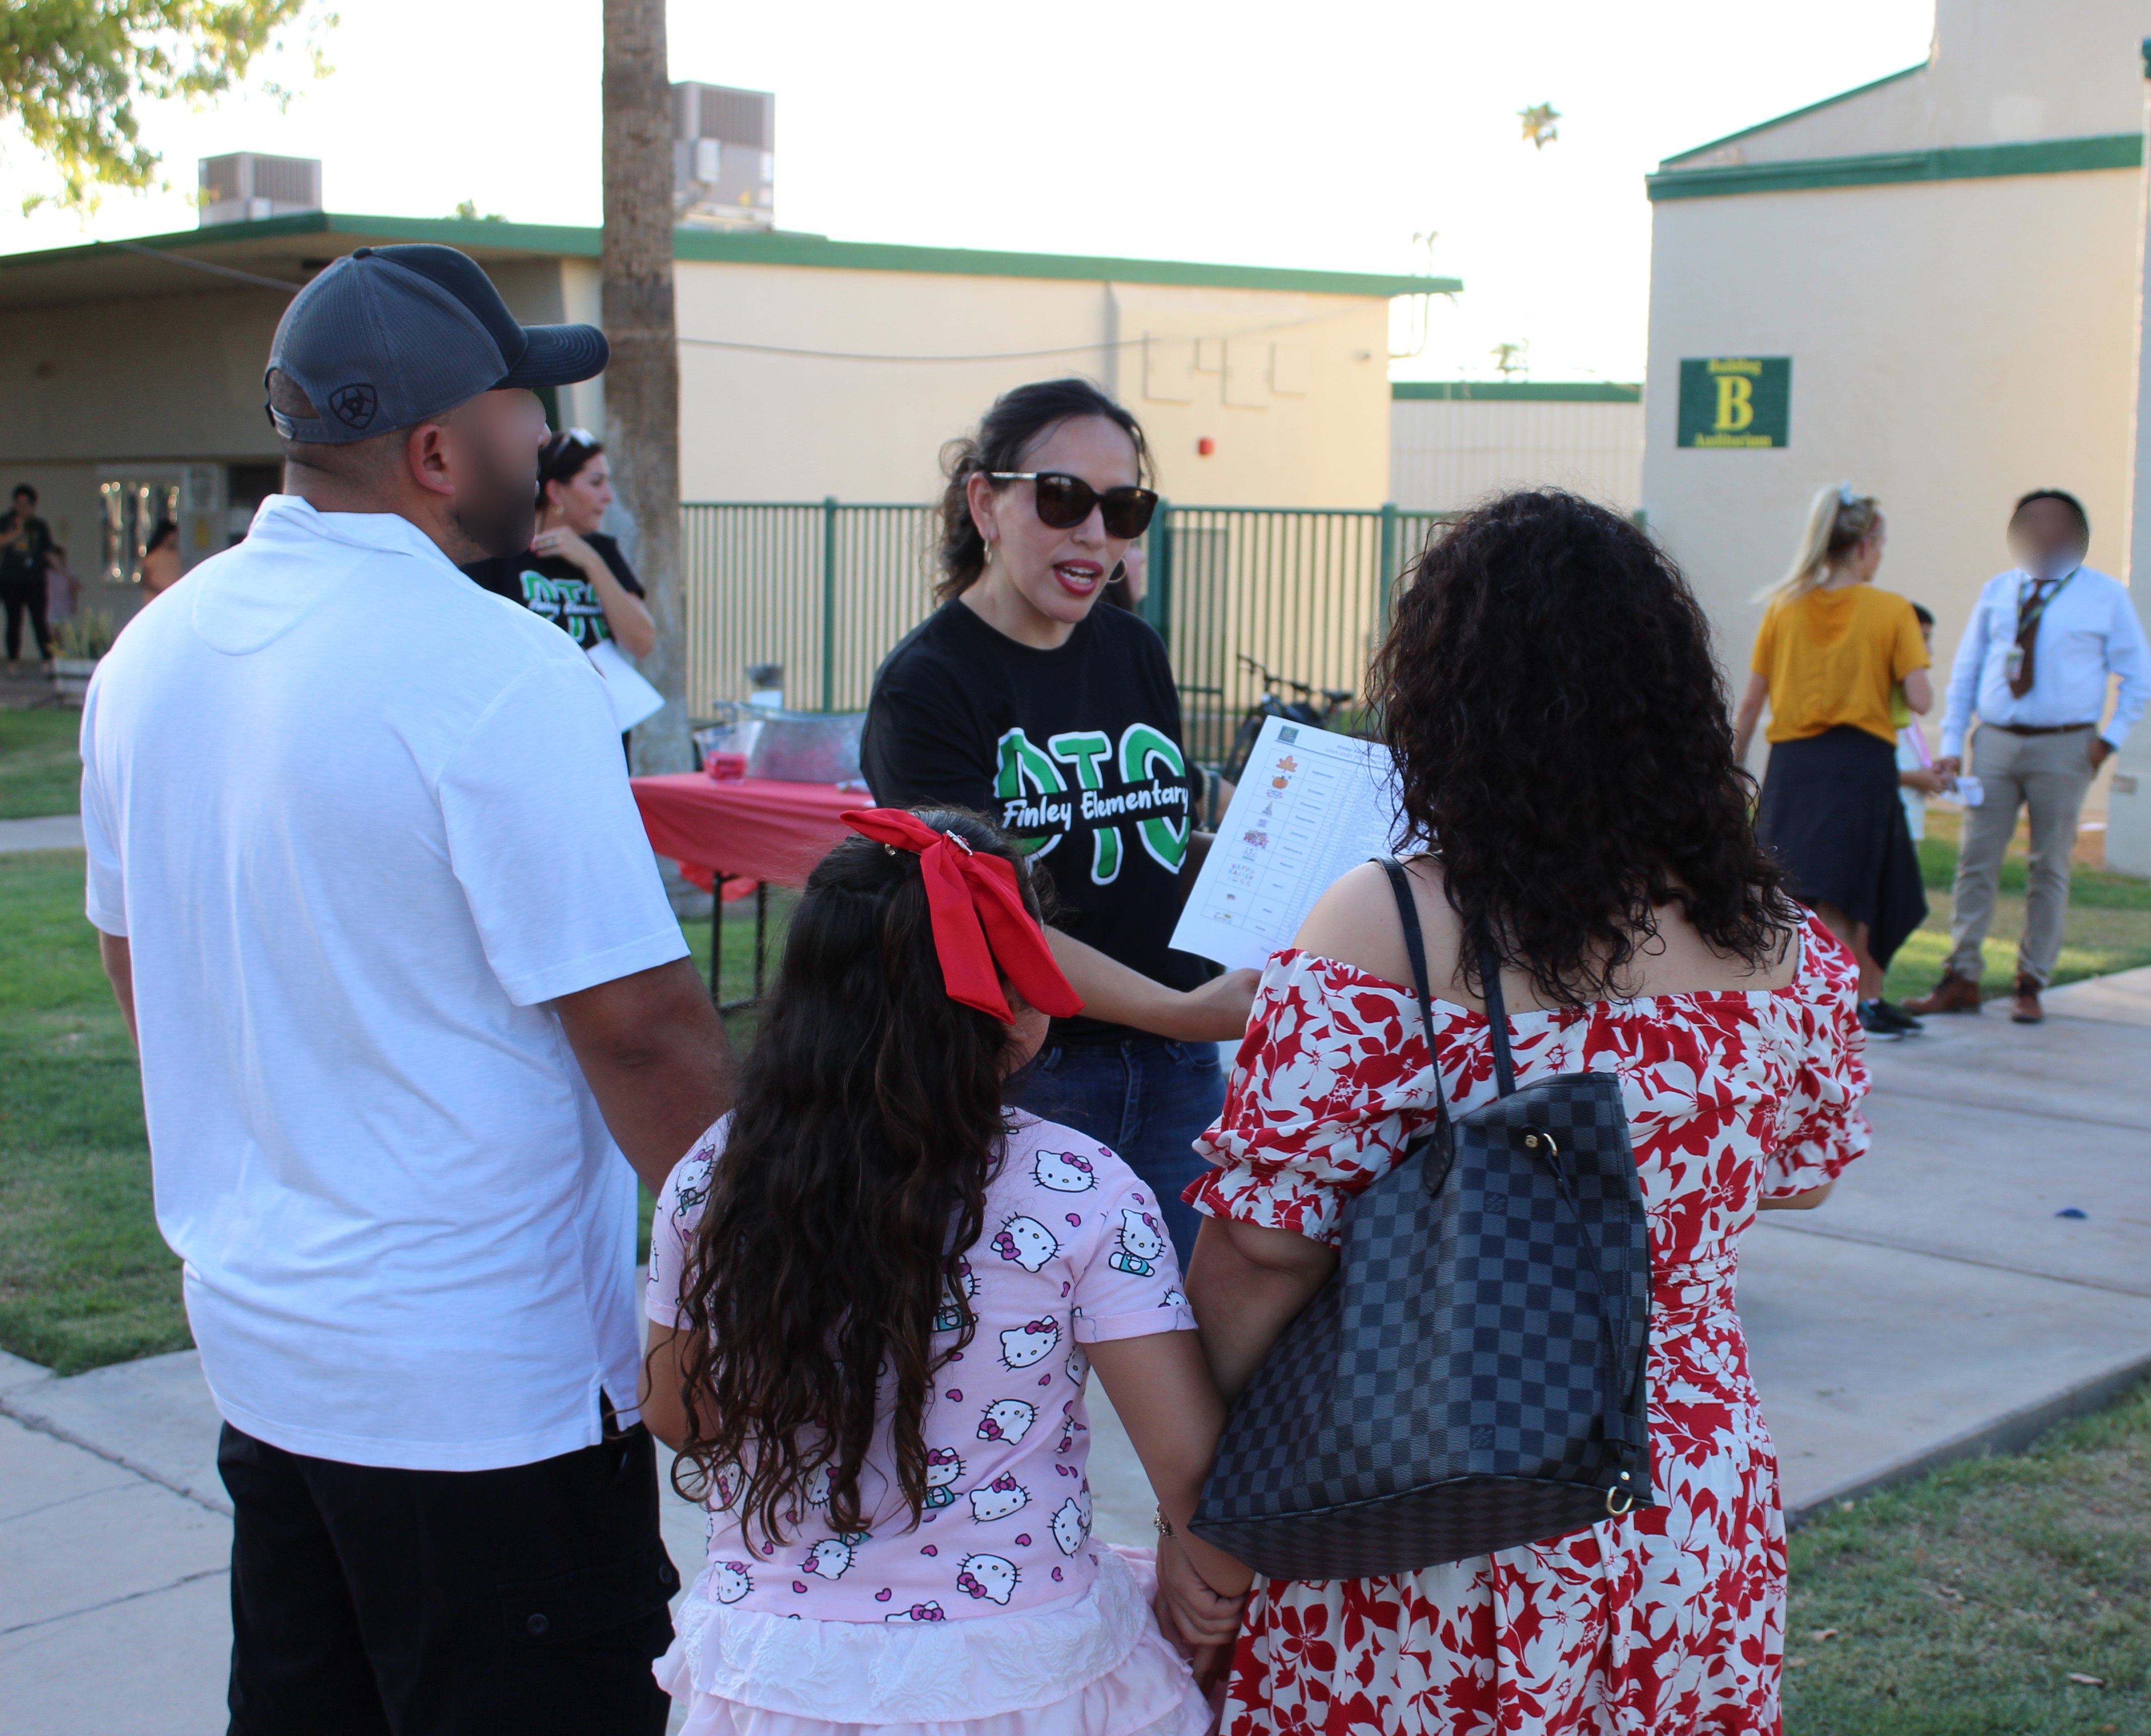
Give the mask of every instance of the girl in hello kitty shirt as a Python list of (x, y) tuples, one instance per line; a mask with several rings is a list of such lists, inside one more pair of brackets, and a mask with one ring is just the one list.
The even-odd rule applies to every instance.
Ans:
[[(1007, 1107), (1005, 1084), (1037, 1052), (1050, 1020), (1081, 1006), (1047, 950), (1023, 861), (995, 829), (969, 813), (874, 810), (846, 816), (855, 831), (810, 876), (732, 1111), (675, 1170), (655, 1216), (643, 1417), (680, 1454), (675, 1482), (712, 1508), (708, 1565), (684, 1601), (657, 1678), (685, 1708), (687, 1736), (831, 1736), (900, 1726), (902, 1736), (1198, 1736), (1212, 1722), (1186, 1655), (1231, 1638), (1248, 1571), (1185, 1534), (1222, 1420), (1155, 1198), (1117, 1156), (1076, 1132)], [(1205, 1587), (1178, 1567), (1161, 1595), (1151, 1553), (1104, 1546), (1093, 1536), (1083, 1393), (1094, 1366)]]

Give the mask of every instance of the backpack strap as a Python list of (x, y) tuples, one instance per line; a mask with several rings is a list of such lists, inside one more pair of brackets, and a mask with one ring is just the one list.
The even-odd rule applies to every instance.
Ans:
[[(1435, 1051), (1430, 1012), (1430, 995), (1422, 928), (1404, 869), (1394, 858), (1374, 858), (1388, 874), (1399, 909), (1430, 1056)], [(1499, 959), (1483, 929), (1479, 934), (1478, 953), (1499, 1095), (1505, 1096), (1514, 1094), (1516, 1085), (1505, 1003), (1501, 985)], [(1440, 1102), (1440, 1121), (1447, 1121), (1446, 1099)], [(1436, 1091), (1440, 1096), (1439, 1070), (1436, 1066)]]
[(1479, 930), (1477, 950), (1499, 1095), (1505, 1096), (1514, 1094), (1516, 1088), (1506, 1011), (1501, 982), (1501, 961), (1484, 929)]
[[(1450, 1148), (1449, 1110), (1442, 1085), (1431, 1015), (1431, 1000), (1422, 929), (1407, 876), (1401, 864), (1393, 857), (1371, 858), (1384, 868), (1394, 894), (1406, 943), (1415, 997), (1418, 1003), (1436, 1100), (1436, 1132), (1444, 1159), (1442, 1175), (1445, 1178), (1448, 1153)], [(1440, 1186), (1437, 1180), (1429, 1190)]]

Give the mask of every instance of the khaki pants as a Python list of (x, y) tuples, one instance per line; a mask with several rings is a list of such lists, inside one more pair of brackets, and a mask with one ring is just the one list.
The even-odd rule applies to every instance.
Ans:
[(2088, 726), (2064, 733), (2022, 737), (1992, 727), (1981, 727), (1976, 736), (1971, 769), (1985, 786), (1983, 803), (1966, 812), (1954, 892), (1951, 970), (1977, 981), (1983, 973), (1981, 947), (1994, 912), (2002, 864), (2022, 808), (2029, 806), (2030, 843), (2026, 915), (2017, 970), (2043, 989), (2051, 978), (2061, 946), (2068, 902), (2071, 856), (2081, 810), (2093, 776), (2088, 754), (2095, 731)]

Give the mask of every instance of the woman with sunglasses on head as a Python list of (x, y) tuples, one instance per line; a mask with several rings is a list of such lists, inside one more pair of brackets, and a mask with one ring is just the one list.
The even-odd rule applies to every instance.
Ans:
[(1875, 497), (1856, 495), (1848, 482), (1820, 489), (1813, 499), (1801, 547), (1788, 577), (1756, 600), (1768, 600), (1735, 720), (1735, 755), (1744, 762), (1766, 704), (1770, 752), (1754, 819), (1757, 836), (1784, 868), (1789, 885), (1845, 944), (1860, 966), (1860, 1022), (1872, 1039), (1893, 1042), (1922, 1031), (1919, 1019), (1882, 995), (1890, 959), (1925, 919), (1928, 908), (1918, 859), (1898, 790), (1896, 703), (1922, 715), (1932, 706), (1929, 647), (1910, 600), (1874, 583), (1884, 553), (1886, 525)]
[(1116, 565), (1147, 529), (1157, 498), (1145, 484), (1148, 454), (1136, 418), (1089, 382), (1072, 378), (1021, 387), (1000, 397), (973, 435), (944, 448), (937, 610), (892, 651), (878, 672), (862, 740), (863, 769), (878, 802), (893, 807), (933, 803), (984, 812), (1049, 871), (1060, 914), (1051, 935), (1056, 957), (1086, 1005), (1081, 1016), (1057, 1020), (1017, 1101), (1030, 1111), (1071, 1125), (1116, 1151), (1158, 1195), (1173, 1242), (1185, 1256), (1196, 1224), (1180, 1193), (1203, 1172), (1192, 1144), (1223, 1101), (1216, 1042), (1241, 1036), (1255, 983), (1252, 971), (1206, 981), (1207, 966), (1167, 944), (1193, 869), (1191, 784), (1174, 679), (1162, 640), (1137, 615), (1098, 606)]
[(538, 475), (537, 526), (529, 552), (521, 558), (483, 559), (463, 569), (482, 585), (549, 619), (587, 653), (608, 639), (632, 657), (645, 656), (655, 646), (655, 628), (643, 600), (644, 589), (615, 540), (596, 529), (615, 497), (602, 443), (585, 429), (568, 428), (552, 434), (541, 452)]

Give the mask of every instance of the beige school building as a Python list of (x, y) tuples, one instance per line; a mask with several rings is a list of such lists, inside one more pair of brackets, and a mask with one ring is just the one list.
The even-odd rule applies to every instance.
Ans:
[(1449, 512), (1517, 487), (1553, 486), (1566, 488), (1631, 515), (1641, 508), (1643, 443), (1642, 387), (1633, 382), (1506, 381), (1393, 382), (1389, 445), (1390, 499), (1404, 510)]
[[(1379, 506), (1389, 490), (1391, 302), (1457, 291), (1455, 280), (847, 243), (806, 234), (680, 230), (676, 235), (682, 494), (690, 500), (914, 502), (938, 492), (938, 451), (1010, 385), (1060, 374), (1086, 374), (1136, 408), (1147, 428), (1167, 493), (1217, 505)], [(443, 241), (477, 257), (526, 323), (600, 319), (599, 231), (590, 229), (360, 216), (313, 210), (154, 237), (0, 257), (0, 307), (10, 366), (0, 372), (0, 486), (31, 482), (91, 605), (131, 610), (133, 543), (161, 511), (175, 513), (189, 564), (242, 534), (254, 504), (276, 487), (278, 447), (262, 412), (261, 376), (271, 339), (291, 292), (338, 256), (363, 245)], [(559, 424), (604, 428), (603, 379), (560, 390), (552, 407)]]
[[(2013, 499), (2034, 487), (2064, 487), (2084, 500), (2093, 523), (2090, 564), (2122, 578), (2137, 566), (2139, 607), (2151, 568), (2130, 560), (2132, 501), (2138, 465), (2146, 64), (2151, 0), (1938, 0), (1933, 51), (1919, 66), (1669, 159), (1649, 180), (1654, 235), (1642, 492), (1647, 521), (1696, 582), (1718, 625), (1728, 664), (1742, 671), (1761, 608), (1753, 597), (1788, 566), (1814, 489), (1844, 480), (1881, 499), (1890, 536), (1880, 582), (1932, 608), (1943, 674), (1981, 584), (2010, 564), (2003, 531)], [(2093, 817), (2108, 814), (2113, 865), (2151, 874), (2151, 729), (2143, 730), (2093, 795)]]
[[(1206, 505), (1454, 510), (1509, 487), (1554, 483), (1632, 514), (1641, 506), (1643, 415), (1640, 383), (1389, 381), (1393, 302), (1457, 292), (1455, 280), (842, 243), (781, 232), (719, 234), (683, 229), (677, 234), (683, 496), (690, 500), (918, 502), (936, 493), (938, 448), (1010, 385), (1060, 372), (1092, 377), (1139, 412), (1169, 498)], [(597, 231), (493, 222), (444, 222), (308, 212), (114, 244), (0, 256), (0, 306), (17, 367), (0, 375), (0, 485), (32, 482), (92, 605), (131, 610), (130, 542), (164, 509), (175, 509), (188, 564), (230, 544), (276, 480), (277, 448), (261, 412), (261, 367), (288, 291), (355, 246), (424, 240), (454, 244), (478, 259), (525, 321), (600, 320)], [(605, 428), (603, 379), (560, 390), (550, 407), (560, 424)]]

